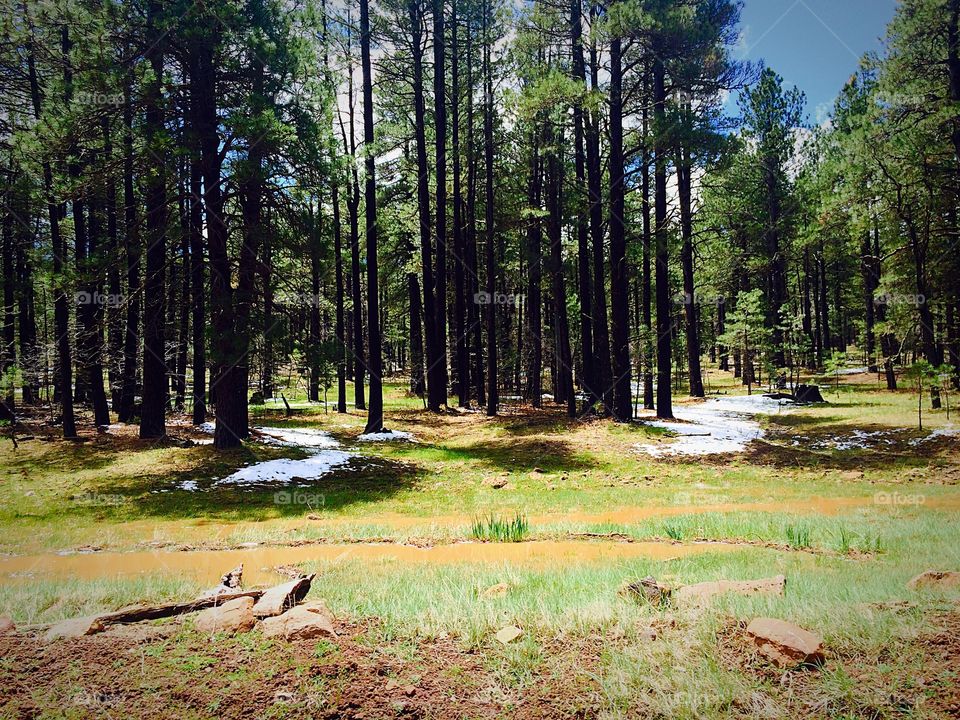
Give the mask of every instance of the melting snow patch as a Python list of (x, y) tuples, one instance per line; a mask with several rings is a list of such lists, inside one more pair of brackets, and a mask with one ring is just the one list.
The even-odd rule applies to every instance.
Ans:
[(210, 434), (215, 434), (215, 422), (205, 422), (195, 426), (195, 428), (199, 431)]
[(286, 447), (325, 448), (334, 448), (338, 446), (338, 442), (325, 431), (312, 428), (257, 427), (253, 429), (259, 433), (259, 439), (266, 444), (275, 446)]
[(404, 431), (391, 430), (381, 432), (361, 434), (356, 440), (366, 442), (408, 441), (411, 442), (417, 442), (412, 433)]
[(238, 485), (239, 486), (269, 483), (288, 483), (295, 480), (314, 480), (324, 475), (334, 468), (344, 464), (354, 457), (352, 453), (340, 450), (326, 449), (308, 458), (299, 460), (291, 459), (279, 459), (262, 462), (241, 469), (229, 476), (218, 481), (218, 484)]
[(695, 456), (737, 452), (743, 451), (748, 443), (763, 436), (763, 431), (753, 415), (779, 412), (783, 406), (791, 403), (759, 395), (726, 397), (708, 400), (698, 405), (677, 408), (674, 414), (679, 423), (656, 420), (646, 421), (647, 425), (673, 431), (678, 437), (670, 443), (656, 444), (637, 444), (636, 448), (655, 457), (684, 455)]
[(922, 444), (939, 438), (948, 437), (952, 437), (960, 435), (960, 429), (950, 424), (949, 426), (935, 429), (925, 437), (917, 438), (910, 441), (910, 444), (914, 446)]

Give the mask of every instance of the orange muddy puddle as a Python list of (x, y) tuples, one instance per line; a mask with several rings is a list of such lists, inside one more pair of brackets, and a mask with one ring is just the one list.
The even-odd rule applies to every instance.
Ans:
[(722, 552), (734, 550), (741, 546), (717, 543), (698, 543), (679, 545), (656, 542), (621, 543), (586, 541), (533, 541), (520, 543), (457, 543), (426, 548), (391, 544), (324, 544), (289, 547), (272, 546), (238, 550), (173, 552), (165, 551), (63, 555), (49, 554), (0, 558), (0, 582), (34, 579), (59, 580), (76, 578), (87, 580), (165, 574), (193, 577), (203, 584), (215, 585), (224, 572), (243, 562), (245, 585), (273, 584), (283, 579), (272, 569), (278, 566), (312, 562), (342, 562), (351, 560), (433, 564), (506, 563), (537, 567), (563, 567), (570, 564), (606, 562), (635, 559), (669, 560), (707, 552)]

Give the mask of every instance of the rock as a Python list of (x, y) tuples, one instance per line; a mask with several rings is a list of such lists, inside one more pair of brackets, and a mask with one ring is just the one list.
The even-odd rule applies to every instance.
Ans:
[(297, 578), (267, 590), (253, 607), (253, 614), (259, 618), (280, 615), (285, 610), (294, 606), (306, 596), (309, 591), (314, 574)]
[(505, 487), (508, 483), (507, 479), (502, 477), (487, 477), (489, 478), (484, 478), (482, 482), (486, 485), (494, 489), (500, 489)]
[(928, 570), (911, 579), (908, 583), (908, 587), (912, 589), (937, 589), (956, 588), (960, 587), (960, 572), (952, 571), (942, 571)]
[(783, 595), (785, 587), (785, 576), (780, 575), (774, 577), (756, 580), (740, 581), (721, 580), (698, 583), (680, 587), (675, 592), (676, 599), (681, 603), (689, 603), (694, 604), (704, 602), (720, 594), (731, 592), (743, 595), (766, 594)]
[(294, 607), (279, 615), (263, 619), (260, 624), (264, 637), (281, 637), (287, 640), (296, 639), (308, 639), (324, 636), (337, 637), (329, 612), (323, 603), (314, 602)]
[(506, 626), (496, 633), (495, 637), (501, 644), (506, 645), (514, 641), (522, 635), (522, 630), (515, 626)]
[(11, 633), (15, 633), (16, 629), (15, 625), (12, 620), (8, 617), (0, 616), (0, 635)]
[(481, 598), (490, 598), (505, 595), (509, 589), (509, 585), (506, 583), (498, 583), (487, 588), (481, 592)]
[(209, 608), (199, 613), (195, 621), (195, 627), (198, 631), (206, 633), (224, 632), (229, 633), (247, 632), (254, 627), (256, 620), (253, 614), (254, 601), (253, 597), (240, 597), (217, 606)]
[(669, 605), (672, 591), (669, 587), (660, 584), (651, 576), (647, 576), (639, 581), (629, 582), (625, 582), (619, 590), (620, 594), (657, 606)]
[(749, 623), (746, 632), (753, 641), (762, 655), (781, 668), (792, 668), (802, 665), (822, 665), (824, 661), (822, 639), (810, 632), (792, 623), (772, 618), (756, 618)]
[(67, 639), (80, 637), (94, 634), (102, 631), (106, 628), (97, 616), (87, 616), (62, 621), (53, 625), (48, 629), (43, 638), (45, 642), (51, 642), (60, 639)]

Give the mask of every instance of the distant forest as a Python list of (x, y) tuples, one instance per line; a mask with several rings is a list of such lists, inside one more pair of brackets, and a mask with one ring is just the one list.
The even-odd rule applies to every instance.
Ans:
[(960, 384), (960, 0), (902, 0), (887, 31), (884, 53), (865, 56), (825, 122), (811, 124), (803, 96), (772, 69), (737, 60), (740, 4), (732, 0), (613, 0), (604, 3), (501, 0), (326, 1), (322, 0), (2, 0), (0, 151), (3, 419), (44, 411), (72, 438), (78, 423), (138, 422), (141, 438), (163, 437), (171, 413), (187, 413), (197, 425), (214, 417), (217, 448), (237, 447), (249, 433), (249, 406), (298, 381), (309, 398), (368, 410), (367, 431), (383, 429), (383, 380), (402, 381), (433, 411), (473, 405), (494, 416), (503, 397), (561, 404), (571, 416), (592, 413), (628, 422), (641, 406), (670, 419), (674, 395), (704, 396), (706, 364), (730, 371), (749, 385), (792, 385), (803, 371), (828, 371), (852, 361), (882, 374), (891, 389), (908, 374), (922, 379), (934, 407), (947, 383)]

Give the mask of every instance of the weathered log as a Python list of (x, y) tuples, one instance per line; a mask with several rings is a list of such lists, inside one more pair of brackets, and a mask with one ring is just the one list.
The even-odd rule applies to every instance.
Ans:
[(271, 588), (264, 593), (254, 606), (253, 613), (256, 617), (264, 617), (280, 615), (285, 610), (294, 606), (304, 598), (308, 593), (315, 574), (311, 574)]
[(231, 600), (243, 597), (251, 597), (255, 600), (259, 600), (265, 593), (261, 590), (250, 590), (241, 592), (212, 595), (187, 602), (171, 603), (150, 606), (140, 605), (130, 606), (111, 613), (102, 614), (97, 618), (103, 625), (128, 624), (149, 620), (170, 617), (182, 614), (194, 612), (222, 604)]

